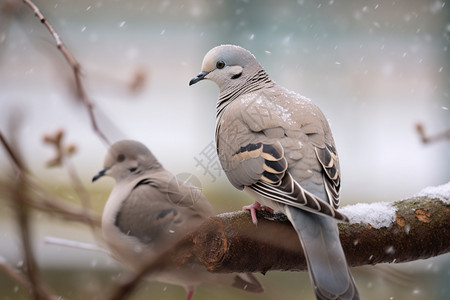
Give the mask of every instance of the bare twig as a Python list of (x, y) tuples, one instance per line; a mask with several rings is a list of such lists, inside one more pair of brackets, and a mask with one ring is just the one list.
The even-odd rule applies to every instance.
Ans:
[(27, 170), (18, 156), (13, 150), (11, 146), (7, 142), (1, 131), (0, 134), (0, 141), (2, 144), (4, 148), (14, 164), (18, 167), (17, 168), (23, 172), (27, 173)]
[(73, 70), (76, 87), (77, 95), (82, 101), (86, 107), (91, 121), (91, 125), (94, 131), (101, 139), (104, 142), (108, 145), (110, 145), (110, 142), (105, 135), (100, 129), (97, 123), (94, 112), (93, 108), (93, 104), (86, 92), (83, 84), (81, 78), (81, 68), (78, 62), (66, 46), (62, 41), (60, 37), (53, 27), (40, 11), (38, 7), (30, 0), (23, 0), (25, 4), (29, 6), (33, 11), (35, 15), (40, 21), (48, 30), (53, 37), (56, 43), (57, 47), (60, 51)]
[(431, 136), (426, 134), (425, 131), (424, 125), (421, 123), (417, 123), (416, 126), (416, 130), (418, 133), (420, 137), (422, 142), (426, 144), (427, 143), (433, 143), (442, 140), (450, 140), (450, 129), (447, 129), (447, 130), (437, 134)]
[[(99, 216), (87, 207), (79, 208), (66, 203), (50, 192), (40, 184), (35, 181), (32, 176), (10, 144), (6, 140), (1, 131), (0, 134), (0, 141), (4, 149), (5, 149), (21, 176), (26, 176), (27, 186), (29, 188), (30, 192), (33, 197), (25, 197), (26, 204), (38, 209), (51, 213), (55, 213), (69, 220), (80, 222), (87, 222), (92, 226), (99, 227), (101, 222)], [(0, 182), (0, 191), (4, 191), (9, 193), (9, 198), (13, 197), (14, 190), (10, 184)]]
[(29, 291), (31, 286), (27, 278), (18, 270), (14, 268), (7, 264), (6, 260), (2, 257), (0, 257), (0, 270), (4, 273), (23, 288)]
[(16, 154), (14, 150), (6, 140), (2, 133), (0, 131), (0, 141), (18, 170), (18, 177), (13, 187), (11, 200), (17, 216), (17, 221), (21, 236), (23, 248), (26, 274), (30, 287), (31, 293), (34, 299), (52, 299), (56, 298), (41, 281), (39, 277), (38, 268), (32, 247), (31, 240), (32, 242), (29, 220), (29, 210), (27, 198), (27, 179), (25, 166)]
[(43, 139), (45, 143), (49, 144), (54, 147), (56, 152), (55, 157), (50, 160), (46, 165), (53, 166), (59, 166), (63, 165), (68, 173), (72, 186), (74, 190), (81, 202), (83, 211), (86, 217), (86, 221), (90, 226), (93, 233), (95, 234), (95, 225), (89, 217), (89, 213), (91, 206), (90, 195), (84, 187), (80, 178), (76, 170), (70, 162), (69, 157), (72, 154), (76, 151), (76, 147), (74, 144), (70, 144), (66, 147), (63, 143), (64, 131), (59, 129), (54, 135), (45, 134)]
[(144, 87), (147, 81), (148, 81), (147, 76), (148, 78), (148, 72), (143, 69), (137, 69), (134, 73), (132, 79), (129, 84), (129, 90), (134, 93), (140, 92)]
[(43, 241), (47, 244), (61, 246), (70, 248), (74, 248), (83, 250), (100, 252), (104, 254), (111, 255), (109, 251), (94, 244), (85, 243), (77, 241), (69, 240), (60, 238), (52, 237), (45, 237)]
[(72, 186), (81, 202), (83, 214), (85, 216), (85, 220), (88, 224), (95, 235), (95, 225), (92, 220), (89, 216), (89, 212), (91, 211), (91, 202), (90, 195), (84, 187), (80, 178), (76, 170), (71, 163), (67, 160), (65, 160), (65, 166), (68, 173), (70, 177)]
[(28, 209), (25, 203), (23, 191), (26, 184), (25, 178), (21, 175), (18, 180), (15, 190), (14, 202), (18, 225), (20, 229), (23, 248), (25, 260), (26, 272), (31, 287), (31, 291), (34, 299), (49, 298), (40, 288), (41, 284), (37, 274), (38, 268), (34, 256), (31, 243), (31, 235), (30, 231)]
[[(88, 222), (99, 228), (101, 221), (99, 216), (92, 211), (85, 212), (85, 209), (79, 207), (65, 202), (57, 196), (51, 193), (38, 183), (29, 175), (27, 179), (30, 191), (30, 196), (26, 198), (27, 202), (27, 205), (50, 214), (54, 214), (66, 220), (85, 223)], [(4, 198), (11, 198), (13, 195), (12, 187), (10, 183), (6, 183), (0, 182), (0, 191), (9, 196)]]
[(101, 222), (100, 218), (97, 214), (90, 210), (86, 210), (85, 208), (79, 208), (64, 202), (40, 185), (32, 181), (30, 177), (29, 182), (30, 186), (34, 193), (35, 193), (33, 198), (28, 198), (29, 204), (34, 207), (50, 213), (55, 213), (69, 220), (85, 223), (86, 221), (96, 227), (100, 227)]

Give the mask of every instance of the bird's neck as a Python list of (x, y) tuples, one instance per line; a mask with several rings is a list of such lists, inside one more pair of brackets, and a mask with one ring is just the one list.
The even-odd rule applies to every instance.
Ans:
[(269, 88), (276, 84), (270, 79), (270, 78), (264, 69), (260, 68), (257, 72), (245, 79), (237, 80), (237, 78), (235, 83), (233, 82), (220, 91), (219, 97), (216, 106), (216, 119), (219, 120), (225, 109), (231, 102), (240, 96), (253, 92), (257, 91), (264, 88)]

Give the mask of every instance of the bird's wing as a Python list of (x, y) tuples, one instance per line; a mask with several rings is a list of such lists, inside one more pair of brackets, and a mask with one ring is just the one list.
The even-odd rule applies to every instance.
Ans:
[(212, 209), (209, 203), (201, 192), (197, 193), (194, 188), (182, 183), (169, 182), (160, 176), (146, 176), (144, 175), (135, 185), (129, 195), (123, 202), (121, 207), (116, 216), (114, 223), (124, 234), (135, 237), (140, 240), (143, 244), (157, 244), (161, 246), (166, 243), (173, 241), (180, 237), (197, 226), (206, 218), (212, 214)]
[(315, 147), (316, 156), (322, 167), (323, 171), (323, 180), (328, 198), (329, 201), (332, 206), (337, 209), (340, 204), (340, 177), (339, 162), (336, 150), (334, 146), (326, 143), (324, 148)]
[(222, 121), (218, 123), (217, 137), (219, 157), (229, 180), (235, 187), (242, 189), (247, 186), (259, 194), (272, 200), (313, 212), (331, 216), (341, 221), (348, 221), (346, 217), (336, 210), (339, 204), (340, 175), (338, 159), (332, 138), (326, 121), (318, 108), (306, 101), (297, 101), (296, 95), (287, 94), (274, 102), (270, 93), (254, 93), (252, 97), (248, 96), (242, 100), (238, 99), (228, 107)]

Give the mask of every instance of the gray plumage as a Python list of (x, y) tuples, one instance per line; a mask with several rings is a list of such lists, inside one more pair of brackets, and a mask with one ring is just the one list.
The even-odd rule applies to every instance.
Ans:
[[(307, 257), (308, 266), (317, 299), (359, 299), (359, 295), (347, 265), (340, 242), (336, 221), (348, 221), (347, 217), (338, 212), (340, 189), (340, 174), (339, 161), (334, 141), (327, 121), (321, 110), (308, 99), (278, 85), (272, 80), (250, 52), (240, 47), (231, 45), (223, 45), (214, 48), (207, 53), (203, 61), (201, 73), (191, 80), (190, 85), (204, 79), (213, 80), (219, 87), (220, 92), (216, 108), (216, 142), (219, 159), (229, 180), (236, 188), (249, 192), (257, 202), (286, 214), (296, 230)], [(260, 209), (255, 204), (251, 209)]]
[[(107, 152), (104, 163), (104, 169), (94, 177), (93, 181), (105, 175), (113, 177), (116, 183), (105, 206), (102, 218), (102, 229), (105, 240), (114, 257), (135, 271), (139, 271), (147, 262), (157, 257), (164, 251), (187, 233), (197, 227), (207, 218), (214, 215), (211, 205), (198, 188), (180, 181), (164, 168), (144, 145), (136, 141), (124, 140), (113, 144)], [(175, 269), (165, 269), (150, 273), (147, 279), (183, 286), (187, 292), (187, 299), (191, 299), (197, 286), (203, 283), (218, 283), (232, 286), (254, 292), (262, 292), (262, 287), (258, 280), (251, 274), (215, 274), (208, 272), (204, 266), (199, 264), (191, 264)]]

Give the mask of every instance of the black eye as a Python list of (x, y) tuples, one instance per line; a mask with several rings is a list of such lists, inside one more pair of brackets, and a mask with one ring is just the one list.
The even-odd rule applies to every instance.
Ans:
[(225, 67), (225, 63), (222, 61), (218, 61), (216, 64), (216, 68), (221, 69)]
[(138, 169), (135, 167), (133, 167), (129, 169), (130, 172), (134, 172)]
[(117, 157), (117, 162), (123, 162), (125, 159), (125, 155), (121, 154), (120, 153)]

